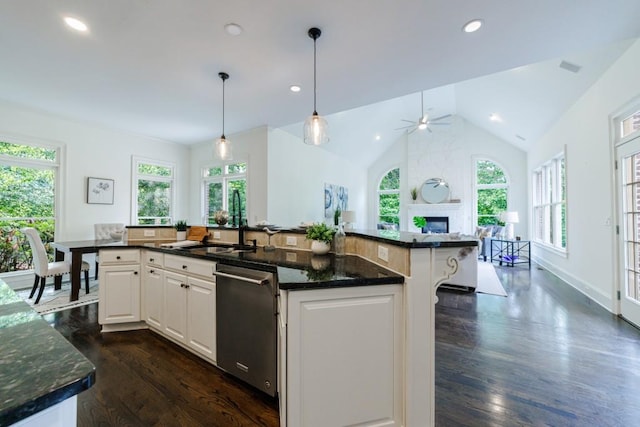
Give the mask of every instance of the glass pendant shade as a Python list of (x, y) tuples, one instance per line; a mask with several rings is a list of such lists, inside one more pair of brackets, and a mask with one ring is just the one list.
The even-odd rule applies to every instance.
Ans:
[(320, 145), (329, 142), (328, 125), (326, 120), (315, 112), (305, 120), (304, 127), (304, 142), (309, 145)]
[(226, 139), (223, 134), (216, 142), (215, 147), (215, 156), (221, 160), (232, 160), (232, 149), (231, 142)]

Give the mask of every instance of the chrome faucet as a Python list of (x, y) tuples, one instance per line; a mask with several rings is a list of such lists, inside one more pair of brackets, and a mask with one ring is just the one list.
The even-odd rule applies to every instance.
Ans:
[[(239, 191), (240, 190), (234, 189), (232, 195), (232, 208), (233, 214), (232, 219), (232, 223), (234, 226), (238, 226), (238, 245), (245, 245), (244, 238), (244, 226), (242, 223), (242, 212), (241, 199)], [(238, 220), (236, 223), (236, 213)], [(237, 200), (237, 210), (236, 207), (236, 198)]]

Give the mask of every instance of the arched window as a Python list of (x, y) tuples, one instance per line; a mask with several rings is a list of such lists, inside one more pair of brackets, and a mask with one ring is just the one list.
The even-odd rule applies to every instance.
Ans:
[(399, 229), (400, 199), (400, 168), (393, 168), (384, 175), (379, 184), (377, 193), (378, 205), (378, 228), (388, 228)]
[(481, 226), (491, 224), (497, 224), (499, 219), (499, 214), (507, 210), (507, 205), (509, 185), (507, 177), (502, 168), (490, 160), (480, 159), (476, 161), (476, 182), (475, 180), (477, 206), (476, 210), (477, 216), (477, 225)]

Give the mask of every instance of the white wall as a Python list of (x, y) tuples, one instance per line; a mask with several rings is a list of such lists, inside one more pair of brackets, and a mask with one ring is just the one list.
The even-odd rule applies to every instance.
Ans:
[(611, 311), (619, 312), (614, 294), (618, 288), (615, 282), (615, 260), (614, 251), (616, 242), (614, 229), (608, 220), (615, 221), (612, 145), (610, 122), (609, 117), (640, 94), (640, 80), (637, 73), (640, 68), (640, 42), (636, 42), (619, 59), (558, 121), (529, 151), (529, 177), (533, 170), (561, 151), (566, 143), (567, 205), (567, 252), (565, 256), (538, 246), (534, 247), (535, 258), (538, 262)]
[[(94, 238), (94, 223), (122, 222), (126, 224), (130, 224), (131, 202), (131, 160), (133, 155), (176, 163), (176, 217), (180, 218), (187, 215), (186, 206), (189, 200), (188, 179), (183, 179), (188, 169), (188, 148), (182, 145), (107, 128), (97, 125), (77, 122), (0, 101), (0, 139), (8, 139), (12, 141), (39, 142), (51, 143), (64, 146), (66, 154), (63, 159), (66, 166), (62, 176), (60, 218), (56, 240), (77, 240)], [(86, 185), (87, 177), (114, 178), (114, 205), (95, 205), (86, 203)]]
[[(384, 173), (393, 167), (401, 166), (401, 230), (412, 229), (406, 222), (408, 205), (412, 203), (409, 193), (411, 187), (419, 188), (427, 179), (436, 177), (445, 179), (449, 184), (452, 199), (460, 199), (463, 218), (462, 230), (451, 230), (473, 235), (475, 220), (474, 165), (477, 158), (489, 159), (500, 165), (508, 176), (510, 185), (508, 204), (508, 209), (519, 211), (521, 222), (514, 227), (516, 234), (526, 238), (527, 232), (528, 216), (526, 162), (526, 153), (518, 148), (494, 136), (460, 117), (454, 116), (450, 127), (434, 127), (433, 133), (417, 131), (407, 136), (401, 136), (394, 144), (369, 170), (369, 191), (374, 195), (379, 180)], [(376, 201), (372, 199), (370, 205), (369, 228), (375, 228), (376, 218)], [(419, 195), (417, 203), (423, 203)]]
[(346, 159), (337, 156), (319, 147), (306, 145), (301, 139), (279, 129), (272, 129), (269, 134), (268, 163), (269, 178), (268, 183), (268, 220), (273, 223), (291, 226), (310, 221), (320, 222), (324, 220), (324, 184), (333, 184), (347, 187), (349, 199), (348, 209), (356, 211), (356, 224), (364, 222), (367, 197), (367, 172)]

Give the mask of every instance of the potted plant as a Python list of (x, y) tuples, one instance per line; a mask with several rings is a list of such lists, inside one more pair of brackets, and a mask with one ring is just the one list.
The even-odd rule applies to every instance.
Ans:
[(418, 192), (417, 187), (414, 187), (410, 189), (410, 193), (412, 201), (414, 202), (417, 200)]
[(187, 221), (185, 220), (179, 220), (174, 224), (174, 228), (176, 229), (176, 240), (179, 241), (186, 240), (187, 225)]
[(306, 239), (312, 241), (311, 247), (311, 251), (316, 254), (325, 254), (329, 252), (333, 238), (335, 234), (335, 229), (323, 223), (314, 223), (306, 229)]

